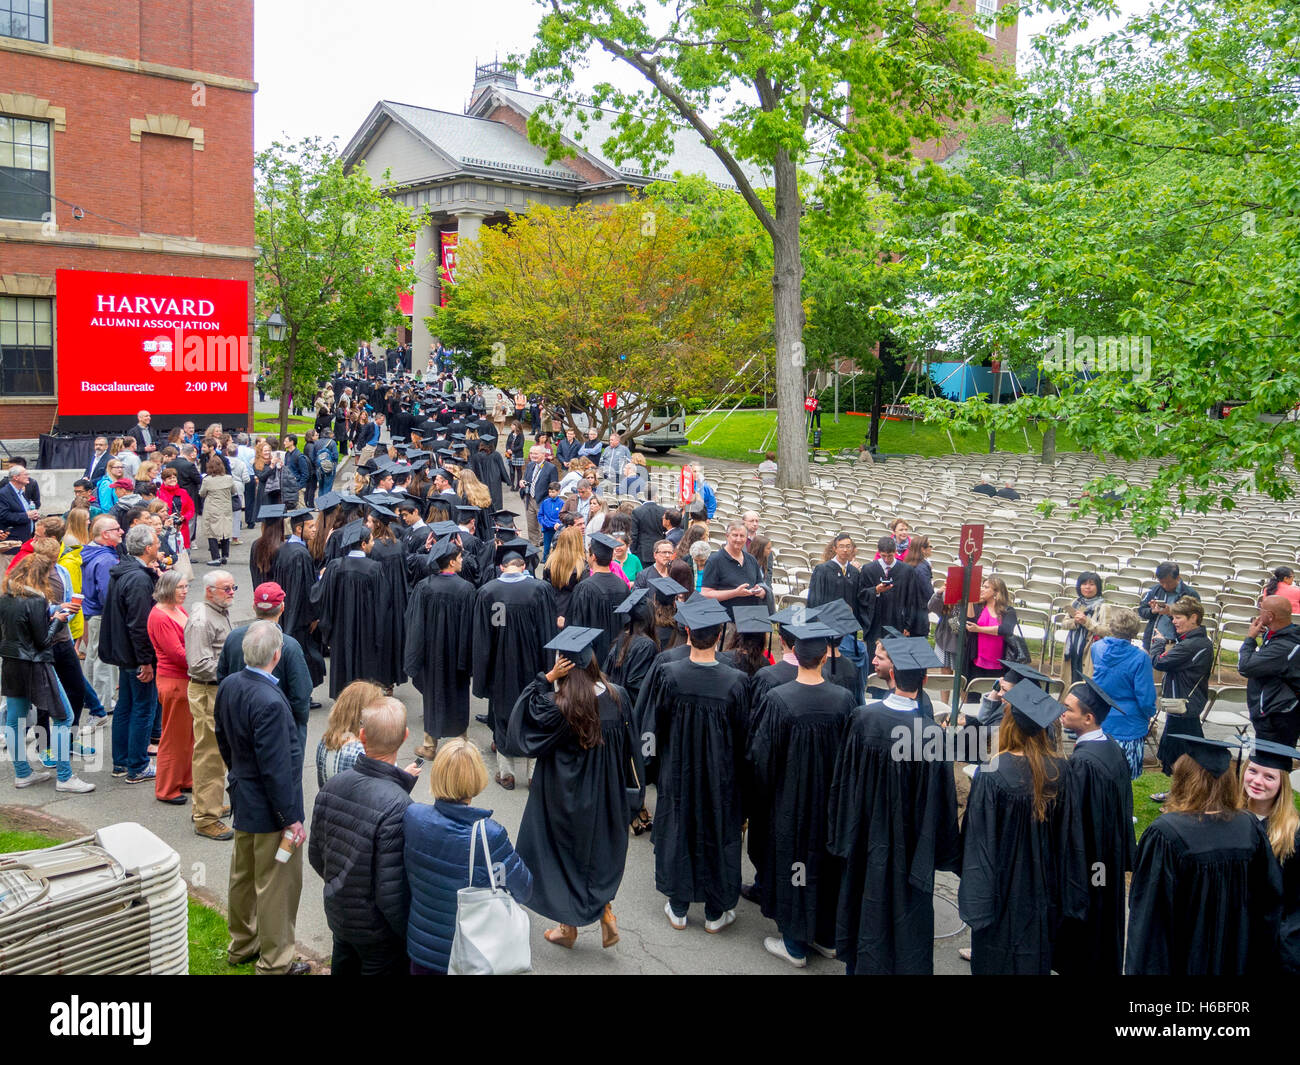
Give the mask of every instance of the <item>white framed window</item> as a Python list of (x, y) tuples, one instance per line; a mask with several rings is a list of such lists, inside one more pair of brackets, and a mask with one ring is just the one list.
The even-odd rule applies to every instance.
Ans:
[(0, 297), (0, 397), (29, 396), (54, 396), (52, 300), (47, 298), (13, 297)]
[(0, 218), (41, 221), (51, 209), (50, 164), (50, 122), (0, 115)]
[(995, 20), (998, 4), (997, 0), (975, 0), (976, 14), (975, 20), (977, 28), (987, 36), (996, 39), (997, 29)]
[(48, 19), (47, 0), (0, 0), (0, 36), (7, 36), (40, 43), (48, 43)]

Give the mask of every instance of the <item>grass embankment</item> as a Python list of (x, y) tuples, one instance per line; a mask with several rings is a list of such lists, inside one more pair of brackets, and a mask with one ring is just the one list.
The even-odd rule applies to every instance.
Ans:
[[(255, 963), (251, 962), (232, 968), (226, 964), (226, 952), (229, 936), (227, 921), (221, 913), (190, 898), (188, 904), (189, 971), (191, 975), (252, 975)], [(6, 830), (0, 822), (0, 853), (5, 853), (46, 848), (64, 841), (39, 833)]]
[[(724, 412), (703, 417), (687, 416), (687, 434), (692, 441), (684, 450), (704, 457), (755, 463), (763, 457), (757, 451), (774, 427), (776, 416), (773, 411), (738, 411), (724, 418)], [(882, 453), (940, 456), (953, 454), (954, 444), (958, 453), (988, 453), (988, 435), (980, 432), (952, 433), (952, 440), (942, 426), (919, 422), (882, 421), (879, 437), (879, 448)], [(857, 450), (869, 431), (871, 418), (841, 412), (839, 424), (835, 424), (831, 413), (822, 411), (822, 450), (834, 453), (844, 449)], [(996, 441), (998, 453), (1037, 454), (1041, 452), (1042, 438), (1041, 431), (1029, 430), (1027, 443), (1025, 433), (999, 433)], [(1057, 429), (1057, 451), (1062, 452), (1077, 450), (1077, 445), (1069, 434)], [(775, 433), (766, 448), (775, 451)]]

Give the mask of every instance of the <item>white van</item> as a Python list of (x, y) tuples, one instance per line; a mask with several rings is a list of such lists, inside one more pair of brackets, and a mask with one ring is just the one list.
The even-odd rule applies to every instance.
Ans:
[[(670, 402), (669, 405), (653, 408), (645, 421), (635, 427), (629, 427), (623, 417), (616, 418), (614, 429), (626, 438), (630, 433), (633, 445), (644, 450), (652, 450), (662, 455), (677, 447), (686, 447), (689, 442), (685, 432), (686, 411), (678, 404)], [(572, 416), (581, 436), (585, 434), (589, 424), (585, 412), (574, 410)]]

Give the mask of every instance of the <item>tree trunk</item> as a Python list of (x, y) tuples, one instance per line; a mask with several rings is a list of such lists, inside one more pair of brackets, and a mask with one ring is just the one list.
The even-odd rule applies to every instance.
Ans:
[(801, 299), (802, 266), (799, 239), (801, 205), (794, 162), (781, 150), (774, 161), (775, 199), (774, 266), (773, 271), (778, 473), (778, 488), (802, 488), (809, 483), (807, 439), (804, 417), (802, 384), (805, 367), (805, 354), (802, 339), (804, 317)]
[(1045, 428), (1042, 439), (1042, 446), (1041, 463), (1049, 465), (1054, 465), (1056, 457), (1056, 425), (1053, 420)]
[(869, 447), (873, 456), (878, 452), (879, 442), (879, 434), (882, 411), (882, 370), (878, 367), (876, 371), (874, 380), (869, 433)]
[(288, 433), (288, 422), (293, 369), (296, 347), (296, 335), (291, 332), (288, 345), (288, 350), (283, 363), (282, 370), (278, 417), (279, 433), (274, 449), (278, 449), (284, 438)]

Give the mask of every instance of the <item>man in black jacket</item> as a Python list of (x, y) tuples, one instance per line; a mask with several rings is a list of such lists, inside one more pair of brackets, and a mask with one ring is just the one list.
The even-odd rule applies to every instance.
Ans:
[(665, 512), (664, 508), (654, 501), (640, 503), (631, 515), (633, 526), (631, 549), (641, 562), (643, 567), (649, 567), (654, 563), (654, 547), (663, 537), (663, 519)]
[[(228, 769), (235, 840), (229, 876), (229, 963), (239, 965), (257, 956), (257, 972), (263, 975), (303, 975), (311, 969), (307, 963), (295, 960), (295, 924), (302, 883), (302, 843), (306, 841), (301, 774), (293, 772), (300, 757), (298, 734), (289, 703), (272, 675), (281, 655), (282, 633), (272, 622), (259, 621), (250, 626), (243, 640), (244, 669), (222, 681), (217, 694), (214, 717), (217, 744)], [(292, 851), (285, 862), (276, 861), (282, 843)]]
[(559, 480), (558, 471), (553, 464), (545, 460), (545, 451), (539, 447), (532, 447), (529, 452), (529, 462), (522, 474), (520, 486), (520, 495), (524, 502), (529, 541), (535, 546), (541, 547), (542, 535), (537, 515), (540, 502), (547, 497), (549, 483)]
[[(1283, 596), (1267, 596), (1262, 600), (1259, 616), (1252, 622), (1239, 653), (1238, 671), (1247, 679), (1247, 710), (1257, 738), (1293, 747), (1300, 737), (1300, 707), (1296, 704), (1300, 693), (1300, 627), (1293, 623), (1290, 601)], [(1262, 647), (1256, 640), (1263, 636)]]
[(24, 466), (14, 466), (5, 484), (0, 485), (0, 534), (8, 530), (8, 539), (25, 542), (33, 537), (36, 519), (40, 517), (39, 508), (33, 504), (27, 493), (29, 474)]
[(112, 725), (113, 777), (126, 777), (127, 784), (153, 781), (155, 774), (148, 752), (157, 699), (154, 671), (156, 656), (146, 625), (153, 606), (153, 591), (158, 578), (155, 568), (160, 542), (149, 524), (137, 524), (130, 529), (124, 541), (127, 557), (110, 570), (100, 631), (99, 660), (119, 668), (119, 691)]
[(406, 950), (406, 930), (410, 897), (404, 866), (404, 816), (416, 775), (396, 767), (396, 754), (409, 735), (406, 706), (393, 697), (384, 697), (362, 710), (360, 738), (366, 752), (352, 767), (328, 780), (315, 799), (308, 856), (311, 866), (324, 880), (324, 907), (333, 938), (332, 975), (405, 975), (410, 971)]

